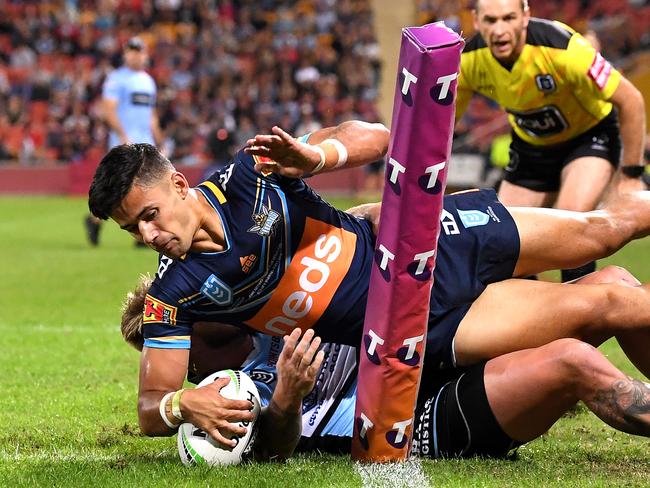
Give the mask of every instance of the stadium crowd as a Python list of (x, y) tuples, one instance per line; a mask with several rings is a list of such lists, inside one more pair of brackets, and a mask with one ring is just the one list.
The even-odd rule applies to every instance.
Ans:
[(105, 151), (107, 132), (98, 103), (104, 78), (119, 62), (123, 44), (136, 33), (145, 40), (151, 56), (149, 70), (158, 85), (157, 109), (165, 136), (164, 151), (177, 162), (187, 164), (224, 163), (233, 146), (241, 145), (257, 131), (268, 131), (273, 124), (279, 124), (293, 132), (302, 133), (355, 118), (377, 121), (376, 105), (380, 68), (378, 43), (375, 38), (369, 0), (241, 0), (68, 0), (32, 1), (15, 0), (3, 2), (0, 24), (0, 160), (18, 160), (25, 164), (40, 161), (74, 162), (97, 157)]
[[(276, 123), (293, 133), (303, 133), (351, 119), (379, 121), (376, 103), (380, 73), (380, 52), (373, 28), (371, 0), (156, 0), (10, 0), (2, 3), (0, 22), (0, 161), (19, 161), (25, 165), (43, 161), (68, 163), (98, 158), (106, 149), (107, 130), (100, 110), (101, 86), (108, 73), (120, 64), (121, 47), (135, 33), (146, 39), (151, 59), (149, 70), (159, 87), (157, 107), (165, 137), (164, 152), (174, 160), (183, 164), (222, 163), (235, 146), (239, 146), (257, 131), (266, 132)], [(593, 31), (602, 42), (603, 54), (615, 65), (631, 52), (650, 47), (650, 3), (646, 0), (556, 0), (531, 4), (533, 15), (561, 20), (582, 32)], [(487, 151), (494, 136), (507, 132), (506, 118), (497, 105), (477, 97), (456, 129), (459, 134), (473, 136), (459, 139), (463, 150)], [(468, 37), (472, 32), (471, 1), (416, 0), (417, 23), (440, 20)]]

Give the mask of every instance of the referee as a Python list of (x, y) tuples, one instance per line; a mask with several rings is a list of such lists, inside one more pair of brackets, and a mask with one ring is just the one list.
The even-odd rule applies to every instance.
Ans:
[[(497, 102), (507, 111), (512, 134), (509, 162), (499, 190), (499, 199), (507, 206), (553, 207), (577, 211), (588, 211), (596, 208), (610, 182), (613, 191), (626, 192), (643, 189), (643, 153), (645, 133), (645, 117), (644, 100), (640, 92), (626, 79), (582, 36), (564, 24), (531, 17), (527, 0), (477, 0), (474, 21), (477, 32), (467, 43), (461, 57), (461, 71), (458, 83), (457, 118), (461, 117), (473, 93), (479, 93)], [(563, 282), (574, 279), (595, 270), (595, 262), (584, 267), (563, 272)]]

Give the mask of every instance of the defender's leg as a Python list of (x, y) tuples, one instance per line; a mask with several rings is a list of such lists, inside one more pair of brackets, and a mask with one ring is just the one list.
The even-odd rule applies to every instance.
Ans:
[(612, 427), (636, 435), (650, 436), (650, 389), (645, 383), (629, 378), (616, 368), (597, 349), (574, 339), (562, 339), (538, 348), (515, 352), (491, 360), (486, 364), (484, 376), (486, 393), (491, 408), (500, 426), (512, 438), (522, 442), (530, 441), (547, 431), (565, 412), (579, 400), (583, 401), (595, 414)]

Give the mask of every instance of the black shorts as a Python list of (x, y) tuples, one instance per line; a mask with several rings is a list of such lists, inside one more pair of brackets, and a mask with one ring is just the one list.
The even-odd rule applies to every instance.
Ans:
[(415, 426), (411, 453), (416, 456), (434, 458), (459, 458), (479, 456), (484, 457), (506, 457), (510, 451), (521, 444), (508, 436), (499, 425), (489, 405), (485, 389), (484, 378), (485, 362), (466, 369), (454, 371), (449, 379), (441, 385), (439, 372), (435, 384), (427, 384), (427, 376), (423, 373), (421, 389), (415, 414)]
[(577, 158), (591, 156), (602, 158), (610, 162), (614, 167), (618, 167), (622, 148), (619, 125), (616, 110), (612, 109), (611, 113), (602, 120), (598, 124), (581, 135), (565, 143), (551, 146), (536, 146), (524, 141), (513, 132), (510, 148), (510, 161), (505, 170), (504, 179), (509, 182), (528, 189), (541, 192), (555, 192), (559, 190), (561, 173), (564, 167)]

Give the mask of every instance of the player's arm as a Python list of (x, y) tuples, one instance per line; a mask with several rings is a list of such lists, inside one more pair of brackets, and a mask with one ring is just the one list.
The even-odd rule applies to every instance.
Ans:
[(226, 399), (220, 394), (220, 390), (229, 382), (229, 378), (221, 378), (213, 383), (202, 388), (182, 390), (182, 386), (188, 364), (189, 349), (168, 349), (144, 347), (141, 356), (138, 404), (138, 415), (141, 429), (144, 434), (150, 436), (166, 436), (174, 434), (180, 423), (187, 421), (206, 432), (223, 445), (237, 445), (230, 437), (245, 435), (246, 429), (235, 424), (236, 422), (253, 420), (250, 401)]
[(311, 134), (307, 142), (302, 142), (275, 125), (272, 129), (272, 134), (256, 136), (248, 141), (245, 151), (249, 154), (270, 158), (273, 162), (256, 164), (257, 171), (273, 172), (285, 176), (297, 178), (313, 174), (364, 165), (382, 158), (387, 151), (390, 134), (388, 129), (380, 123), (370, 123), (359, 121), (347, 121), (335, 127), (321, 129)]
[(284, 337), (285, 343), (277, 364), (278, 380), (269, 405), (262, 410), (259, 421), (259, 433), (255, 445), (255, 457), (260, 460), (284, 460), (290, 457), (300, 439), (302, 426), (302, 400), (313, 388), (324, 357), (323, 351), (318, 351), (321, 342), (319, 337), (315, 337), (312, 329), (307, 330), (301, 339), (301, 329), (294, 329), (290, 335)]
[(347, 209), (346, 212), (356, 217), (362, 218), (367, 220), (372, 223), (373, 232), (376, 236), (378, 232), (380, 218), (381, 208), (381, 203), (377, 202), (378, 203), (369, 203), (363, 204)]
[(124, 129), (119, 120), (117, 108), (118, 104), (118, 100), (113, 98), (104, 97), (102, 99), (102, 109), (103, 117), (109, 128), (117, 134), (119, 139), (122, 144), (129, 142), (128, 138)]
[(151, 118), (151, 129), (155, 144), (159, 148), (161, 148), (164, 141), (163, 134), (160, 125), (158, 115), (154, 107)]
[(621, 77), (620, 83), (611, 97), (610, 100), (618, 109), (621, 136), (623, 149), (622, 153), (621, 166), (618, 177), (617, 187), (619, 191), (626, 192), (644, 189), (641, 179), (644, 169), (643, 155), (645, 144), (646, 127), (644, 98), (638, 89), (624, 77)]

